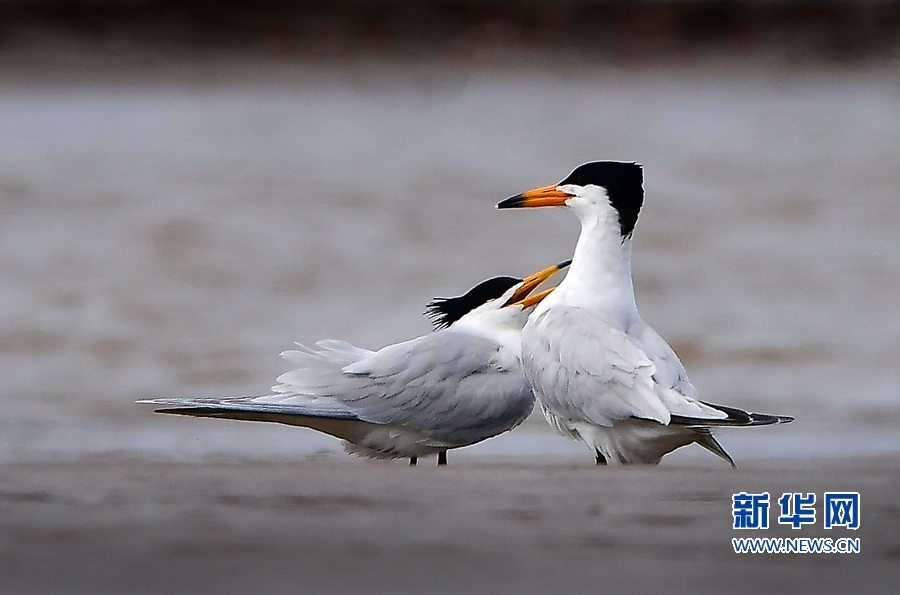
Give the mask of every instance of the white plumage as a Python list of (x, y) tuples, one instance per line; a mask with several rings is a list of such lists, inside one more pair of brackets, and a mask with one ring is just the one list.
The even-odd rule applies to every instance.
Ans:
[(555, 291), (533, 310), (523, 331), (523, 368), (548, 423), (563, 434), (583, 440), (594, 451), (598, 464), (655, 464), (669, 451), (696, 442), (734, 465), (730, 457), (711, 435), (710, 426), (759, 425), (791, 421), (788, 417), (751, 414), (735, 409), (702, 402), (672, 348), (642, 320), (636, 308), (631, 275), (631, 237), (643, 199), (642, 168), (634, 163), (596, 162), (582, 165), (560, 183), (521, 194), (500, 203), (498, 207), (565, 206), (573, 210), (583, 224), (569, 272)]

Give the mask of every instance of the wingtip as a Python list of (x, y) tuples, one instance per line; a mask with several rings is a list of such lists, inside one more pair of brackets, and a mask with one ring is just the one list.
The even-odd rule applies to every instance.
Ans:
[(750, 425), (773, 425), (785, 423), (790, 423), (795, 420), (792, 416), (758, 413), (750, 413), (751, 421)]

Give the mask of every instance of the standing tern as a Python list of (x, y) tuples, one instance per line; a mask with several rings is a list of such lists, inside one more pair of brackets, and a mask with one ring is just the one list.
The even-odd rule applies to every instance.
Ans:
[(753, 413), (701, 401), (681, 362), (668, 344), (641, 319), (636, 307), (631, 272), (632, 235), (644, 197), (642, 166), (636, 163), (604, 161), (582, 164), (558, 184), (532, 190), (499, 202), (498, 208), (564, 206), (574, 211), (582, 226), (568, 274), (552, 294), (535, 308), (524, 327), (522, 353), (524, 372), (548, 422), (562, 434), (584, 441), (595, 454), (597, 464), (658, 464), (664, 454), (695, 442), (734, 466), (734, 462), (712, 435), (712, 427), (765, 425), (792, 421), (791, 417)]
[(552, 275), (570, 265), (567, 260), (525, 278), (497, 277), (484, 281), (460, 297), (435, 299), (426, 307), (436, 332), (371, 352), (342, 341), (327, 340), (318, 342), (315, 349), (298, 344), (299, 349), (284, 352), (281, 356), (300, 367), (281, 375), (270, 396), (181, 399), (157, 399), (137, 402), (165, 406), (156, 412), (205, 417), (272, 422), (309, 428), (340, 438), (348, 452), (371, 458), (409, 458), (412, 466), (420, 456), (438, 454), (438, 465), (446, 464), (446, 450), (471, 445), (515, 428), (532, 412), (534, 397), (521, 369), (521, 332), (530, 311), (553, 290), (531, 293)]

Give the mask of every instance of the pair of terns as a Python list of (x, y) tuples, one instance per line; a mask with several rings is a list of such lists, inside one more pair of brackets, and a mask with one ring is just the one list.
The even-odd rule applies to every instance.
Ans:
[[(254, 397), (150, 400), (164, 413), (275, 422), (311, 428), (341, 438), (349, 452), (375, 458), (409, 458), (414, 465), (418, 457), (438, 454), (438, 464), (446, 464), (446, 450), (470, 445), (515, 428), (530, 414), (536, 398), (546, 419), (559, 433), (584, 442), (594, 454), (597, 464), (657, 464), (666, 453), (695, 442), (734, 466), (733, 460), (712, 436), (712, 427), (766, 425), (793, 421), (790, 417), (754, 413), (701, 401), (673, 349), (638, 315), (631, 276), (631, 238), (644, 198), (642, 167), (635, 163), (604, 161), (582, 164), (560, 183), (526, 192), (498, 203), (498, 208), (565, 207), (573, 211), (583, 225), (572, 260), (548, 268), (524, 279), (497, 277), (481, 283), (461, 297), (434, 299), (428, 307), (436, 332), (373, 352), (339, 341), (320, 341), (316, 347), (285, 352), (282, 356), (299, 367), (280, 376), (271, 396)], [(568, 266), (567, 276), (557, 287), (533, 294), (538, 285)]]

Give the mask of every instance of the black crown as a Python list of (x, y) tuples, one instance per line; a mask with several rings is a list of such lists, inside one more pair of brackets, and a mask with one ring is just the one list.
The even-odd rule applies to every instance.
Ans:
[(427, 305), (425, 313), (431, 320), (435, 330), (448, 327), (466, 314), (489, 301), (500, 297), (513, 286), (524, 280), (511, 277), (502, 276), (490, 279), (478, 284), (462, 296), (450, 298), (435, 298)]
[(632, 162), (598, 161), (584, 164), (572, 171), (559, 185), (571, 184), (580, 186), (593, 185), (605, 188), (611, 205), (616, 209), (619, 215), (620, 231), (623, 238), (627, 237), (633, 232), (644, 198), (642, 165)]

